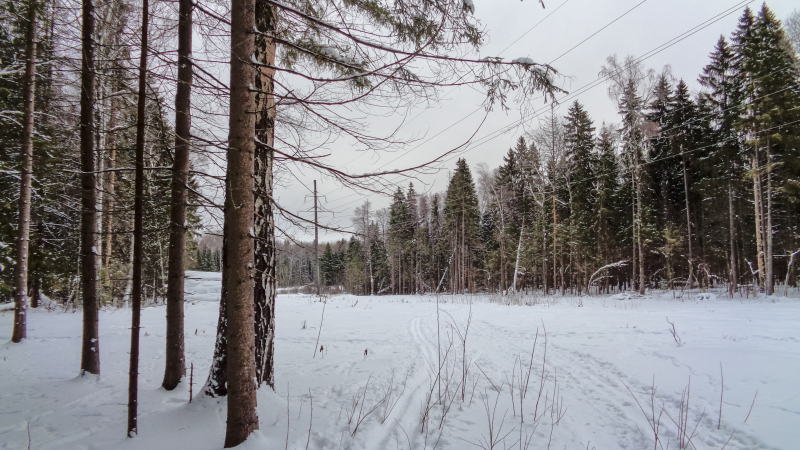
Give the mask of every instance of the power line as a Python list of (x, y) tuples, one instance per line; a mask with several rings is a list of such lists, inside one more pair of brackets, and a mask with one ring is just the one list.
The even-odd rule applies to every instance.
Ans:
[[(660, 45), (655, 47), (630, 63), (632, 65), (646, 60), (666, 50), (692, 36), (702, 30), (723, 19), (754, 0), (744, 0), (728, 8)], [(534, 111), (529, 114), (480, 138), (463, 150), (455, 152), (453, 156), (442, 160), (442, 164), (450, 161), (454, 158), (477, 148), (493, 140), (521, 124), (525, 121), (535, 119), (545, 113)], [(610, 76), (602, 76), (581, 86), (578, 90), (563, 97), (560, 102), (569, 101), (583, 94), (605, 82)], [(380, 169), (406, 155), (467, 118), (481, 109), (477, 109), (450, 126), (389, 162), (379, 167)], [(625, 12), (611, 23), (615, 22), (621, 17), (627, 14), (644, 2), (642, 2)], [(588, 40), (587, 38), (567, 52), (558, 57), (560, 58)], [(590, 38), (609, 26), (607, 25), (593, 34)]]
[[(483, 107), (479, 107), (435, 135), (427, 139), (394, 159), (379, 167), (381, 169), (403, 157), (435, 138), (472, 115), (479, 111)], [(600, 29), (567, 51), (563, 53), (553, 61), (557, 60), (573, 51), (581, 45), (607, 28), (648, 0), (644, 0), (615, 18)], [(562, 7), (566, 2), (561, 5)]]
[[(570, 1), (566, 0), (565, 1), (526, 31), (515, 40), (498, 53), (498, 57), (501, 55), (507, 50), (516, 43), (536, 28)], [(479, 108), (474, 111), (457, 122), (449, 126), (424, 142), (427, 142), (432, 139), (451, 128), (476, 112), (481, 108)], [(401, 125), (398, 130), (412, 122), (418, 118), (428, 110), (426, 109), (421, 111), (409, 121)], [(357, 156), (345, 165), (348, 165), (360, 158), (364, 154), (362, 153)], [(454, 87), (443, 96), (447, 96), (458, 88)], [(462, 75), (458, 81), (463, 77)], [(396, 161), (396, 159), (389, 162)]]
[(548, 64), (552, 64), (581, 45), (607, 28), (649, 0), (643, 0), (631, 8), (624, 13), (613, 20), (604, 26), (588, 37), (557, 57)]

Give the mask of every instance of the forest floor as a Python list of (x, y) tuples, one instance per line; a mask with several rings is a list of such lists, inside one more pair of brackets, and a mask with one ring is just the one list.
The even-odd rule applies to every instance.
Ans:
[[(676, 299), (668, 292), (639, 297), (620, 295), (583, 297), (518, 297), (504, 303), (490, 296), (439, 296), (435, 296), (329, 297), (326, 304), (308, 295), (278, 295), (275, 392), (265, 386), (259, 390), (260, 431), (242, 446), (255, 449), (467, 449), (471, 448), (594, 449), (696, 448), (701, 449), (795, 449), (800, 441), (800, 302), (795, 298), (724, 298), (696, 292)], [(40, 308), (29, 313), (27, 341), (11, 345), (12, 312), (0, 312), (0, 449), (219, 449), (224, 445), (226, 401), (200, 395), (211, 361), (218, 310), (219, 274), (192, 272), (187, 283), (186, 328), (187, 369), (192, 362), (194, 402), (189, 403), (189, 380), (170, 393), (162, 389), (165, 343), (165, 306), (143, 309), (139, 391), (139, 436), (125, 439), (130, 310), (103, 309), (100, 314), (101, 377), (77, 377), (80, 359), (81, 313)], [(472, 312), (465, 349), (461, 339)], [(680, 344), (673, 338), (667, 318), (674, 324)], [(318, 336), (323, 352), (314, 352)], [(660, 443), (655, 445), (654, 423)]]

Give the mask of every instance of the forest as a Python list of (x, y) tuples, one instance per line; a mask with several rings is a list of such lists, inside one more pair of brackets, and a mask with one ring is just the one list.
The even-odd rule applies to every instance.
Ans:
[[(222, 272), (213, 353), (202, 396), (226, 399), (225, 447), (238, 446), (259, 428), (256, 391), (263, 385), (275, 389), (276, 296), (280, 287), (327, 295), (497, 294), (586, 295), (723, 288), (729, 298), (784, 295), (797, 286), (800, 243), (800, 12), (782, 22), (765, 3), (754, 9), (738, 4), (724, 14), (740, 14), (738, 24), (711, 49), (696, 93), (667, 66), (655, 71), (641, 57), (609, 55), (598, 74), (618, 112), (617, 123), (596, 123), (587, 107), (568, 93), (556, 68), (529, 58), (475, 57), (489, 35), (476, 19), (472, 0), (324, 0), (140, 1), (118, 0), (3, 0), (0, 13), (0, 304), (13, 303), (13, 345), (34, 338), (39, 329), (27, 327), (31, 308), (81, 311), (80, 377), (100, 376), (100, 311), (131, 311), (126, 437), (138, 435), (139, 367), (142, 308), (161, 305), (165, 309), (163, 389), (184, 388), (187, 375), (185, 309), (187, 271)], [(357, 173), (326, 158), (326, 145), (340, 139), (375, 155), (410, 143), (378, 129), (354, 111), (389, 115), (439, 101), (443, 89), (467, 87), (482, 94), (485, 113), (519, 107), (528, 131), (497, 145), (506, 154), (500, 167), (468, 162), (460, 148), (444, 149), (423, 165)], [(328, 243), (308, 242), (303, 232), (326, 226), (278, 202), (275, 184), (290, 184), (301, 166), (364, 197), (347, 227), (326, 229), (350, 237)], [(416, 179), (454, 155), (445, 192), (430, 192)], [(372, 207), (379, 194), (391, 199), (388, 208)], [(532, 101), (544, 99), (546, 107), (535, 110)]]
[[(564, 115), (548, 113), (507, 151), (503, 165), (492, 170), (481, 162), (471, 168), (462, 158), (452, 170), (446, 192), (419, 195), (411, 182), (407, 188), (396, 188), (389, 209), (373, 210), (368, 200), (354, 212), (352, 238), (319, 246), (319, 268), (322, 284), (359, 295), (485, 292), (599, 293), (624, 290), (703, 288), (724, 285), (731, 295), (741, 291), (773, 293), (778, 288), (797, 287), (798, 232), (800, 197), (800, 103), (797, 56), (780, 23), (765, 5), (758, 13), (747, 9), (730, 37), (721, 36), (698, 80), (704, 89), (694, 95), (683, 80), (675, 80), (667, 66), (659, 73), (632, 59), (609, 58), (601, 73), (610, 74), (608, 93), (618, 107), (619, 123), (597, 124), (579, 100), (570, 103)], [(280, 285), (295, 286), (314, 282), (315, 266), (313, 243), (291, 245), (278, 256), (278, 278)]]

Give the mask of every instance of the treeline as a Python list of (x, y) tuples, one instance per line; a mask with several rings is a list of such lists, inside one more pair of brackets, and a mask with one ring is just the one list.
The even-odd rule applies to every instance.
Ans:
[[(31, 9), (39, 20), (32, 25), (36, 39), (35, 61), (39, 61), (34, 88), (36, 123), (31, 152), (34, 171), (30, 207), (29, 290), (37, 298), (40, 292), (56, 300), (80, 302), (80, 280), (81, 187), (80, 118), (78, 112), (81, 54), (75, 51), (71, 12), (53, 1), (22, 3), (6, 1), (0, 4), (0, 112), (0, 290), (0, 300), (10, 299), (14, 288), (15, 243), (18, 233), (20, 166), (24, 132), (19, 125), (24, 104), (34, 101), (24, 96), (27, 35)], [(98, 21), (94, 38), (99, 44), (94, 72), (96, 101), (92, 106), (94, 125), (90, 130), (93, 140), (96, 226), (94, 252), (97, 256), (98, 296), (102, 304), (119, 304), (129, 298), (132, 289), (133, 241), (134, 165), (138, 91), (135, 67), (131, 65), (131, 45), (137, 42), (137, 23), (128, 6), (121, 0), (101, 4), (97, 10)], [(142, 283), (145, 300), (164, 299), (169, 243), (170, 183), (174, 149), (174, 131), (158, 77), (147, 78), (146, 126), (145, 130)], [(196, 197), (190, 194), (187, 221), (190, 232), (195, 233), (199, 226)], [(190, 239), (187, 255), (194, 257), (196, 244)], [(189, 187), (198, 188), (193, 176)]]
[(323, 284), (342, 287), (355, 294), (450, 292), (509, 292), (532, 289), (553, 293), (609, 292), (613, 289), (630, 289), (643, 293), (648, 288), (712, 287), (724, 283), (732, 293), (744, 286), (772, 295), (777, 284), (797, 285), (796, 266), (800, 217), (800, 101), (798, 58), (780, 23), (766, 5), (756, 14), (746, 9), (730, 39), (720, 37), (699, 80), (704, 90), (693, 96), (684, 80), (674, 80), (667, 69), (659, 73), (644, 69), (637, 60), (610, 58), (601, 73), (610, 78), (609, 96), (617, 102), (621, 123), (596, 125), (580, 102), (571, 103), (565, 115), (549, 114), (535, 130), (509, 150), (501, 166), (493, 170), (478, 164), (477, 181), (463, 158), (458, 161), (445, 193), (418, 196), (411, 184), (406, 191), (398, 189), (388, 210), (371, 211), (369, 201), (356, 210), (353, 220), (355, 233), (350, 239), (326, 245), (319, 261)]

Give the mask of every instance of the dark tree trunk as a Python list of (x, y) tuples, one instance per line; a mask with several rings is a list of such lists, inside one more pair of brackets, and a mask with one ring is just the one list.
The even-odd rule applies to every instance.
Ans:
[(225, 447), (234, 447), (245, 441), (254, 430), (258, 429), (255, 365), (253, 258), (254, 250), (254, 182), (253, 178), (255, 149), (255, 96), (251, 90), (255, 77), (255, 71), (250, 62), (254, 54), (255, 0), (233, 0), (231, 6), (231, 37), (229, 145), (227, 155), (227, 171), (226, 182), (230, 192), (225, 218), (228, 229), (228, 264), (224, 269), (227, 273), (227, 328), (228, 360), (227, 368), (228, 408)]
[(37, 273), (32, 281), (31, 300), (31, 308), (38, 308), (41, 297), (41, 281)]
[[(214, 353), (208, 378), (203, 391), (206, 395), (213, 397), (227, 396), (227, 274), (228, 258), (227, 254), (228, 240), (228, 228), (225, 222), (223, 228), (222, 260), (221, 267), (222, 276), (220, 305)], [(226, 188), (226, 194), (225, 205), (229, 205), (229, 196)]]
[(178, 47), (178, 79), (175, 103), (175, 155), (172, 171), (169, 260), (168, 268), (166, 342), (166, 362), (165, 373), (162, 385), (166, 390), (173, 390), (185, 375), (184, 328), (184, 293), (186, 230), (186, 212), (190, 155), (192, 63), (190, 58), (192, 47), (192, 0), (179, 0)]
[(15, 309), (12, 342), (17, 343), (26, 338), (27, 334), (26, 324), (28, 303), (28, 294), (27, 290), (29, 262), (30, 214), (33, 150), (32, 140), (34, 128), (34, 103), (36, 51), (36, 0), (30, 0), (28, 7), (28, 26), (26, 32), (26, 68), (23, 87), (24, 104), (23, 109), (23, 130), (20, 157), (20, 194), (18, 206), (18, 231), (16, 252), (15, 285)]
[(144, 149), (145, 145), (147, 68), (148, 46), (149, 0), (143, 0), (142, 9), (141, 52), (140, 57), (135, 154), (135, 180), (133, 266), (132, 281), (132, 314), (128, 404), (128, 427), (127, 436), (132, 437), (138, 433), (137, 417), (138, 403), (138, 372), (140, 325), (140, 315), (142, 296), (143, 233), (144, 167)]
[(95, 10), (93, 0), (82, 0), (82, 57), (80, 111), (81, 173), (82, 210), (81, 221), (81, 281), (83, 312), (83, 325), (81, 371), (99, 375), (100, 369), (98, 323), (97, 270), (97, 251), (95, 244), (97, 218), (94, 134), (94, 116), (93, 112), (95, 87), (94, 35), (95, 27)]
[[(255, 261), (254, 288), (255, 320), (254, 324), (255, 340), (255, 363), (257, 386), (265, 383), (274, 389), (274, 362), (275, 308), (276, 285), (275, 278), (275, 232), (272, 206), (273, 184), (273, 151), (276, 114), (274, 96), (273, 70), (260, 66), (256, 71), (254, 85), (257, 92), (255, 99), (255, 135), (257, 142), (255, 150), (254, 167), (255, 192), (254, 199), (254, 257)], [(255, 7), (255, 17), (257, 30), (262, 33), (255, 36), (255, 60), (262, 64), (273, 66), (275, 61), (275, 42), (264, 35), (273, 35), (276, 29), (277, 11), (274, 5), (259, 1)]]

